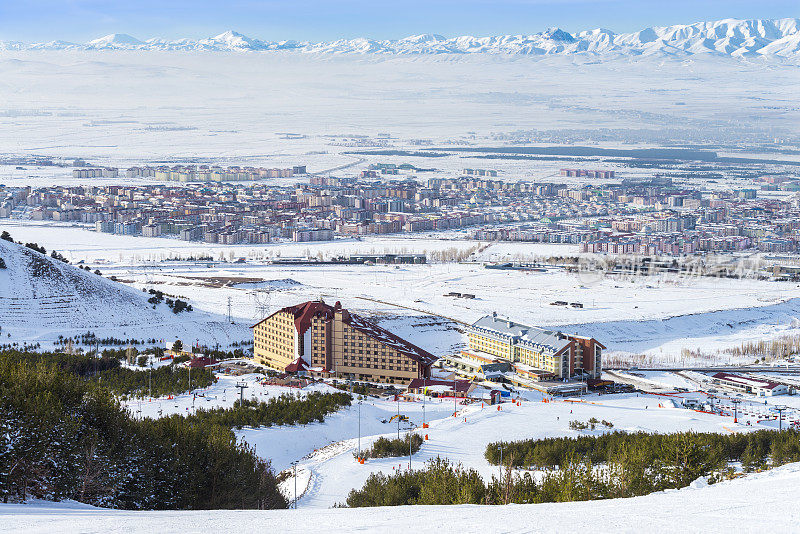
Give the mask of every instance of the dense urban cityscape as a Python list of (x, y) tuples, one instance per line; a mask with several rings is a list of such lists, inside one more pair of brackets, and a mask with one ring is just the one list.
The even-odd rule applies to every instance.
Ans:
[[(466, 237), (477, 240), (580, 244), (580, 252), (679, 256), (697, 253), (755, 251), (771, 253), (797, 252), (800, 245), (800, 196), (760, 196), (777, 191), (795, 191), (800, 182), (793, 178), (764, 176), (750, 188), (729, 191), (711, 190), (685, 179), (679, 184), (662, 175), (584, 186), (489, 179), (478, 176), (497, 176), (496, 170), (467, 169), (452, 178), (420, 178), (412, 165), (373, 164), (374, 169), (349, 177), (313, 176), (293, 186), (272, 185), (267, 177), (290, 177), (305, 174), (304, 165), (287, 170), (234, 168), (221, 171), (227, 178), (215, 185), (197, 177), (198, 169), (155, 170), (149, 167), (128, 169), (126, 174), (182, 181), (190, 174), (188, 186), (151, 185), (75, 186), (0, 188), (0, 217), (85, 223), (99, 232), (225, 244), (324, 241), (339, 237), (466, 230)], [(614, 178), (614, 171), (587, 171), (563, 169), (561, 175)], [(97, 168), (90, 172), (116, 173), (115, 169)], [(91, 171), (84, 167), (72, 172), (81, 176)], [(239, 180), (261, 179), (256, 183), (230, 183)]]

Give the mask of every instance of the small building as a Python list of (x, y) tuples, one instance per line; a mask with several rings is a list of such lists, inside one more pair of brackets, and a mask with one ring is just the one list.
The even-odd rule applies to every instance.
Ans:
[(161, 236), (162, 228), (161, 230), (161, 225), (157, 224), (147, 224), (142, 227), (142, 233), (143, 237), (157, 237)]
[(203, 368), (216, 365), (218, 363), (217, 360), (207, 356), (199, 356), (192, 358), (189, 362), (189, 367), (194, 368)]
[(500, 390), (492, 390), (490, 393), (490, 404), (492, 405), (501, 404), (503, 401), (503, 394), (504, 392)]
[(468, 380), (446, 380), (425, 378), (412, 379), (408, 386), (408, 392), (411, 393), (428, 395), (436, 397), (452, 397), (455, 390), (455, 396), (465, 398), (470, 396), (476, 388), (475, 384)]
[(494, 363), (486, 364), (480, 366), (483, 377), (487, 380), (498, 382), (503, 382), (505, 377), (505, 373), (511, 372), (511, 363), (504, 361), (499, 361)]
[(284, 371), (288, 374), (293, 374), (299, 376), (305, 376), (309, 368), (308, 364), (302, 359), (304, 358), (300, 357), (295, 360), (285, 367)]
[(765, 379), (729, 373), (720, 372), (712, 375), (712, 382), (723, 388), (733, 391), (761, 396), (769, 396), (780, 395), (789, 393), (789, 386)]

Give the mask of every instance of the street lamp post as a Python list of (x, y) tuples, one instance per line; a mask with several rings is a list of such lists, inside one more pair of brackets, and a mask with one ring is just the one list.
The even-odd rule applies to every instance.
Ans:
[(502, 477), (503, 457), (503, 446), (502, 441), (499, 445), (500, 455), (499, 476), (499, 482), (502, 483)]
[(397, 439), (399, 440), (400, 421), (399, 400), (399, 394), (396, 395), (397, 403)]
[(413, 452), (412, 451), (412, 435), (411, 431), (413, 430), (413, 425), (410, 425), (409, 432), (408, 431), (409, 447), (409, 471), (411, 471), (411, 461)]
[(425, 428), (426, 419), (426, 415), (425, 411), (426, 407), (426, 379), (424, 376), (423, 379), (423, 428)]
[(454, 399), (454, 417), (458, 416), (457, 415), (457, 387), (456, 374), (454, 370), (453, 377), (454, 375), (454, 381), (453, 379), (454, 385), (453, 389)]
[(361, 410), (362, 400), (359, 400), (358, 405), (358, 458), (361, 458)]
[(294, 496), (293, 505), (294, 509), (297, 509), (297, 472), (296, 468), (297, 466), (297, 462), (296, 460), (292, 462), (293, 471), (294, 485)]
[(732, 402), (734, 406), (734, 423), (738, 423), (738, 406), (741, 402), (741, 400), (739, 399), (732, 399)]

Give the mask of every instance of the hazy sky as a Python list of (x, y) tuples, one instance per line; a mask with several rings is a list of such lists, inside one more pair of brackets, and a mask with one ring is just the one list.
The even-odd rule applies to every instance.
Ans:
[(110, 33), (127, 33), (142, 39), (153, 37), (204, 37), (232, 29), (265, 40), (326, 40), (362, 36), (374, 38), (397, 38), (419, 33), (437, 33), (449, 36), (466, 34), (481, 35), (513, 33), (535, 33), (554, 25), (571, 32), (600, 27), (620, 32), (637, 30), (652, 25), (666, 25), (727, 18), (769, 18), (800, 17), (800, 0), (393, 0), (123, 0), (0, 0), (0, 40), (37, 41), (59, 39), (81, 42)]

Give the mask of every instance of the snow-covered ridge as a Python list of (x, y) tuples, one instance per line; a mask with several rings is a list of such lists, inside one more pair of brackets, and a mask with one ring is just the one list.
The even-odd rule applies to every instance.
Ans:
[(165, 339), (200, 340), (209, 344), (219, 343), (223, 345), (249, 338), (249, 330), (246, 324), (232, 325), (219, 316), (198, 310), (178, 315), (173, 313), (163, 304), (154, 305), (148, 302), (149, 295), (126, 285), (83, 270), (17, 244), (0, 240), (0, 255), (7, 267), (0, 270), (0, 325), (5, 340), (7, 335), (15, 341), (40, 342), (46, 346), (59, 335), (70, 336), (91, 331), (101, 337), (110, 337), (142, 339)]
[(126, 34), (112, 34), (81, 44), (58, 41), (29, 44), (17, 42), (0, 42), (0, 49), (15, 50), (30, 49), (139, 50), (259, 51), (282, 50), (294, 50), (306, 53), (329, 54), (465, 54), (486, 53), (520, 55), (571, 54), (610, 55), (676, 55), (713, 54), (738, 57), (755, 56), (774, 56), (800, 58), (800, 19), (786, 18), (773, 20), (744, 20), (728, 19), (684, 25), (646, 28), (638, 32), (618, 34), (607, 29), (595, 29), (572, 34), (557, 28), (530, 35), (504, 35), (483, 37), (467, 36), (448, 38), (434, 34), (416, 35), (397, 40), (347, 39), (325, 42), (267, 41), (251, 38), (233, 31), (228, 31), (210, 38), (169, 40), (154, 38), (142, 41)]

